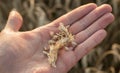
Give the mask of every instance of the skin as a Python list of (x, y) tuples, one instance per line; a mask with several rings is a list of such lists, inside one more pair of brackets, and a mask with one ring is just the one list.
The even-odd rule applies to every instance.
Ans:
[[(36, 28), (36, 29), (30, 31), (20, 32), (19, 30), (22, 25), (22, 22), (23, 20), (21, 16), (18, 12), (14, 11), (11, 11), (6, 25), (4, 29), (1, 31), (0, 36), (0, 73), (67, 73), (82, 57), (91, 51), (93, 47), (94, 47), (98, 44), (104, 39), (106, 35), (106, 31), (103, 29), (114, 20), (114, 18), (113, 14), (111, 14), (112, 9), (110, 5), (105, 4), (100, 6), (95, 5), (97, 4), (90, 3), (77, 8), (68, 13), (64, 15), (52, 22), (44, 26)], [(59, 53), (58, 59), (56, 65), (57, 67), (55, 68), (51, 67), (48, 63), (47, 56), (43, 54), (44, 46), (47, 46), (47, 42), (48, 42), (50, 38), (49, 31), (58, 32), (58, 30), (57, 28), (60, 22), (64, 23), (66, 25), (70, 25), (69, 31), (73, 34), (75, 35), (75, 41), (77, 42), (77, 46), (75, 47), (73, 51), (66, 51), (63, 49), (60, 50)]]

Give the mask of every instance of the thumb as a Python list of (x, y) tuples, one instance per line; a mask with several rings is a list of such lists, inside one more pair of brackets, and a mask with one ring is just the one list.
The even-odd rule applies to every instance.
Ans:
[(19, 30), (22, 25), (23, 20), (22, 17), (17, 11), (14, 10), (10, 12), (7, 23), (4, 30), (17, 31)]

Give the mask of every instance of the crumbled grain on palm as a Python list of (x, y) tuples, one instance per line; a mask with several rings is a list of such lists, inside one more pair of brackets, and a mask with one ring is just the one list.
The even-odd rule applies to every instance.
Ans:
[(50, 43), (48, 43), (49, 47), (49, 52), (44, 52), (46, 51), (42, 52), (48, 56), (48, 59), (49, 63), (52, 67), (56, 67), (56, 63), (58, 55), (59, 49), (64, 48), (67, 50), (69, 50), (68, 46), (71, 42), (72, 47), (73, 46), (77, 44), (74, 42), (74, 37), (68, 30), (69, 26), (67, 26), (65, 27), (63, 23), (60, 23), (59, 28), (58, 26), (59, 32), (55, 34), (53, 33), (55, 32), (50, 32), (50, 36), (52, 37), (51, 40), (47, 41)]

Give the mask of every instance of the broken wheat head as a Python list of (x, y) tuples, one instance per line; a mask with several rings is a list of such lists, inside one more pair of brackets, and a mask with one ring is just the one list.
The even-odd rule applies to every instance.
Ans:
[(69, 26), (67, 26), (65, 27), (63, 23), (60, 23), (58, 28), (59, 30), (59, 32), (55, 34), (53, 33), (55, 32), (50, 32), (51, 38), (52, 36), (51, 40), (48, 41), (49, 48), (49, 52), (44, 51), (42, 52), (48, 56), (48, 59), (49, 63), (52, 67), (56, 67), (56, 63), (58, 55), (58, 53), (59, 49), (64, 48), (67, 50), (69, 50), (68, 46), (70, 45), (75, 46), (77, 45), (75, 41), (74, 43), (74, 37), (68, 30)]

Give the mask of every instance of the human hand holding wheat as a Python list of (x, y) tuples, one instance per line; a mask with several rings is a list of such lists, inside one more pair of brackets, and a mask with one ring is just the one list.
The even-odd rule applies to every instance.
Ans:
[[(22, 24), (22, 18), (20, 14), (18, 12), (14, 11), (11, 12), (6, 25), (4, 29), (1, 31), (0, 36), (0, 60), (0, 73), (65, 73), (69, 71), (82, 57), (91, 51), (93, 47), (94, 47), (98, 44), (104, 39), (106, 35), (106, 31), (103, 29), (114, 20), (114, 16), (111, 14), (112, 8), (108, 5), (105, 4), (98, 7), (95, 4), (91, 3), (92, 4), (87, 4), (77, 8), (74, 10), (64, 15), (52, 22), (48, 24), (30, 31), (21, 32), (17, 30), (19, 30)], [(75, 41), (77, 44), (77, 46), (70, 51), (66, 51), (63, 49), (60, 50), (58, 56), (58, 58), (56, 62), (56, 68), (51, 67), (51, 66), (48, 62), (47, 57), (44, 53), (43, 55), (44, 46), (47, 46), (48, 41), (51, 39), (49, 32), (51, 31), (57, 33), (58, 31), (58, 27), (60, 22), (64, 23), (64, 26), (70, 25), (69, 29), (68, 29), (74, 36), (75, 34)]]

